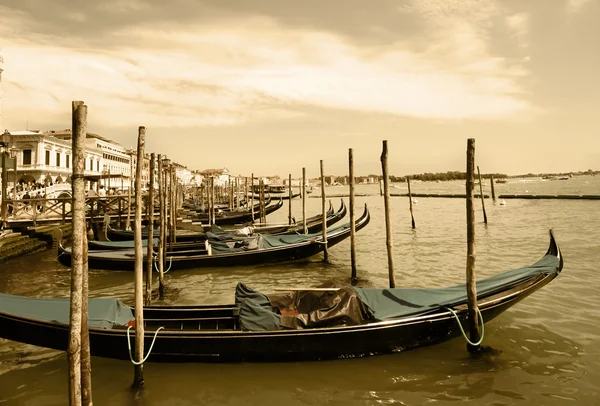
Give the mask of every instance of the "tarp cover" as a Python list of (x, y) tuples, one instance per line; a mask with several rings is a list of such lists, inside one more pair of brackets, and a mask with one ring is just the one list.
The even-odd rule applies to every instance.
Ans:
[[(373, 321), (380, 321), (410, 316), (423, 315), (443, 307), (467, 303), (466, 284), (443, 288), (396, 288), (392, 289), (356, 288), (338, 283), (325, 284), (321, 287), (339, 287), (338, 291), (295, 291), (265, 295), (251, 289), (240, 283), (236, 289), (236, 304), (240, 306), (240, 324), (243, 330), (270, 330), (288, 328), (296, 329), (322, 327), (358, 325)], [(480, 298), (511, 289), (521, 283), (535, 278), (540, 275), (560, 272), (559, 258), (548, 254), (532, 266), (509, 271), (477, 282), (477, 293)]]
[(257, 291), (251, 289), (242, 283), (238, 283), (236, 287), (235, 298), (235, 304), (239, 309), (239, 319), (240, 327), (244, 330), (276, 330), (280, 329), (280, 315), (276, 313), (271, 305), (267, 296)]
[[(66, 298), (34, 298), (4, 294), (0, 294), (0, 312), (39, 320), (56, 322), (64, 324), (69, 324), (70, 305), (70, 299)], [(116, 326), (125, 326), (130, 321), (134, 320), (131, 309), (120, 301), (112, 298), (91, 298), (88, 302), (88, 323), (89, 327), (110, 329)]]
[[(383, 320), (424, 314), (445, 306), (450, 307), (467, 301), (466, 284), (436, 289), (402, 288), (387, 289), (361, 288), (356, 289), (361, 299), (368, 307), (372, 313), (372, 317), (378, 320)], [(539, 275), (559, 272), (559, 259), (552, 255), (547, 255), (532, 266), (509, 271), (481, 280), (477, 282), (477, 297), (484, 297), (500, 291), (507, 290), (522, 282)]]

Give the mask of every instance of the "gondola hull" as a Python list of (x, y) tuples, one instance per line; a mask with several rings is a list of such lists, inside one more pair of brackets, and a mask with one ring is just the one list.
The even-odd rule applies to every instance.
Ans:
[[(233, 306), (193, 306), (145, 307), (144, 318), (147, 322), (144, 339), (146, 349), (152, 345), (157, 328), (162, 325), (165, 329), (158, 332), (148, 362), (252, 362), (318, 360), (348, 358), (404, 351), (412, 348), (435, 344), (459, 336), (460, 328), (455, 318), (446, 310), (442, 309), (427, 315), (370, 323), (364, 325), (292, 330), (262, 331), (241, 331), (236, 325), (236, 314)], [(68, 326), (63, 324), (33, 320), (0, 312), (0, 335), (4, 338), (29, 344), (66, 351), (68, 343)], [(525, 281), (509, 290), (486, 297), (478, 297), (478, 305), (484, 321), (488, 322), (554, 279), (559, 273), (552, 273)], [(113, 329), (93, 328), (89, 330), (92, 355), (129, 361), (127, 340), (134, 340), (133, 328), (128, 339), (126, 328)], [(455, 309), (462, 323), (466, 325), (467, 313), (466, 305), (458, 305)], [(224, 330), (216, 329), (214, 325), (202, 328), (216, 320), (221, 321)]]
[[(280, 262), (308, 258), (323, 251), (324, 245), (321, 241), (321, 237), (317, 237), (300, 243), (284, 245), (279, 247), (224, 253), (219, 253), (195, 255), (179, 255), (175, 253), (171, 256), (167, 256), (167, 263), (170, 270), (189, 269), (204, 267), (223, 267)], [(88, 265), (90, 269), (134, 271), (135, 256), (132, 251), (119, 250), (117, 251), (97, 251), (88, 253)], [(350, 226), (340, 228), (335, 232), (327, 235), (327, 246), (332, 247), (350, 236)], [(59, 244), (58, 260), (65, 266), (71, 267), (71, 252)], [(355, 223), (355, 227), (358, 232), (370, 222), (369, 210), (365, 207), (364, 213)]]

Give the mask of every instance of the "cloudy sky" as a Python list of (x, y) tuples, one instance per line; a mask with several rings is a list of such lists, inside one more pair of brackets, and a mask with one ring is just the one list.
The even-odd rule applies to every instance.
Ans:
[(484, 172), (520, 173), (600, 169), (600, 0), (150, 0), (106, 0), (95, 2), (67, 0), (0, 0), (0, 44), (4, 57), (2, 126), (11, 130), (70, 128), (70, 101), (85, 100), (89, 110), (89, 130), (116, 140), (127, 147), (134, 146), (138, 125), (147, 126), (147, 150), (163, 153), (195, 170), (226, 166), (235, 174), (299, 174), (303, 165), (311, 176), (318, 175), (319, 159), (324, 159), (327, 174), (347, 174), (347, 148), (354, 148), (357, 174), (380, 173), (381, 140), (387, 139), (390, 147), (390, 172), (394, 175), (464, 169), (466, 138), (476, 137), (477, 161)]

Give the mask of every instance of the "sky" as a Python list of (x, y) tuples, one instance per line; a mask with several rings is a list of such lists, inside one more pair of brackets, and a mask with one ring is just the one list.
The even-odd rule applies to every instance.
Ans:
[(106, 0), (95, 2), (64, 0), (0, 0), (0, 46), (4, 60), (1, 126), (10, 130), (45, 130), (70, 128), (71, 100), (83, 100), (88, 106), (88, 130), (118, 141), (127, 148), (135, 146), (138, 126), (147, 126), (146, 151), (165, 154), (192, 169), (228, 167), (233, 174), (300, 176), (303, 166), (311, 178), (319, 175), (319, 160), (323, 159), (326, 175), (348, 174), (348, 148), (353, 148), (356, 174), (380, 174), (382, 140), (389, 140), (389, 174), (398, 175), (466, 169), (466, 138), (476, 138), (476, 162), (483, 172), (515, 174), (600, 169), (600, 0), (190, 0)]

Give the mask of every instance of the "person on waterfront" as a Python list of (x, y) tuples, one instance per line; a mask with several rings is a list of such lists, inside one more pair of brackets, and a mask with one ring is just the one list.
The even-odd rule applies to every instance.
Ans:
[(107, 196), (106, 195), (106, 189), (105, 191), (104, 186), (100, 186), (98, 193), (98, 196), (103, 197)]

